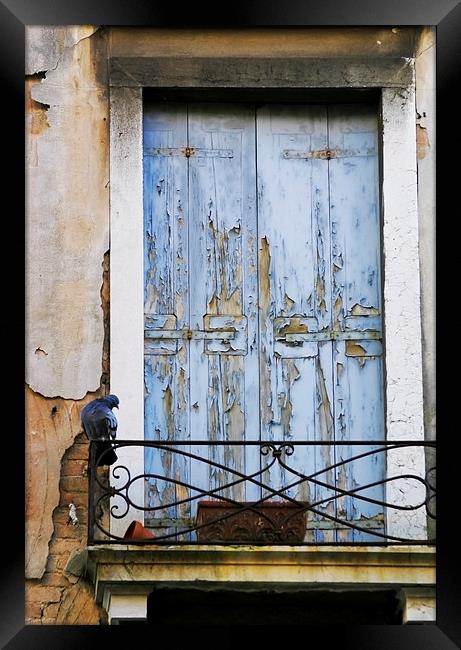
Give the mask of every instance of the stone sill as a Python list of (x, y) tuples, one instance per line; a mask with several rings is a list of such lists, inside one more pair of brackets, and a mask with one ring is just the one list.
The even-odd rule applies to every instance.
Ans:
[(207, 545), (175, 546), (148, 548), (136, 545), (115, 544), (88, 546), (87, 573), (95, 585), (97, 601), (101, 600), (106, 585), (118, 585), (126, 588), (143, 585), (147, 588), (158, 582), (174, 584), (201, 581), (216, 584), (228, 583), (304, 585), (308, 584), (314, 587), (401, 587), (408, 586), (435, 587), (435, 548), (418, 546), (395, 547), (311, 546), (225, 546)]
[(436, 552), (434, 547), (412, 546), (389, 547), (355, 546), (242, 546), (195, 545), (150, 547), (125, 544), (89, 546), (84, 552), (86, 574), (94, 583), (96, 600), (109, 612), (109, 620), (113, 622), (127, 618), (127, 608), (136, 608), (140, 616), (131, 616), (130, 620), (145, 617), (147, 597), (156, 585), (182, 587), (199, 584), (204, 590), (221, 589), (256, 589), (269, 587), (284, 591), (300, 589), (357, 590), (395, 589), (400, 593), (405, 606), (404, 622), (435, 622), (435, 568)]

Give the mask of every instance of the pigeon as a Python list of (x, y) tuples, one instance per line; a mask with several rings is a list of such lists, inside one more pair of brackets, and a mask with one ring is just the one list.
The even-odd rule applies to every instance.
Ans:
[(117, 428), (117, 419), (112, 411), (113, 407), (118, 408), (119, 400), (117, 396), (112, 393), (107, 396), (93, 400), (84, 407), (81, 412), (81, 421), (83, 429), (90, 441), (103, 441), (96, 444), (96, 450), (95, 457), (97, 460), (97, 466), (112, 465), (118, 458), (112, 446), (111, 441), (115, 439)]

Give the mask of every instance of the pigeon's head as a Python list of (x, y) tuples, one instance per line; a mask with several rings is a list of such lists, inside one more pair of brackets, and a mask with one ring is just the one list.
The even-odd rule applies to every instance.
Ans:
[(119, 406), (119, 399), (116, 395), (112, 394), (110, 394), (106, 396), (105, 395), (104, 400), (105, 402), (109, 408), (118, 408)]

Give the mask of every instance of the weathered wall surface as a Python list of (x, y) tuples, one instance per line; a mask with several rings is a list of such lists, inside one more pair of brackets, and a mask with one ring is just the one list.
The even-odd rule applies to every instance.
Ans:
[(340, 29), (334, 27), (322, 28), (288, 28), (232, 29), (183, 29), (143, 28), (129, 29), (122, 27), (115, 27), (110, 30), (111, 57), (213, 57), (295, 57), (299, 56), (320, 57), (333, 57), (365, 55), (383, 57), (413, 56), (414, 49), (414, 32), (412, 28), (363, 27)]
[(108, 108), (106, 38), (93, 27), (79, 26), (57, 29), (34, 27), (27, 28), (27, 86), (28, 110), (26, 123), (27, 135), (26, 252), (27, 267), (26, 294), (27, 299), (26, 380), (31, 389), (47, 397), (79, 399), (99, 387), (101, 372), (101, 352), (104, 334), (99, 295), (101, 284), (101, 263), (108, 248), (108, 224), (109, 212), (108, 189)]
[[(84, 433), (77, 435), (74, 444), (65, 452), (62, 463), (53, 449), (51, 458), (47, 461), (39, 453), (34, 461), (41, 469), (46, 480), (42, 479), (46, 492), (50, 489), (53, 467), (57, 468), (60, 497), (57, 507), (54, 509), (52, 522), (54, 531), (49, 545), (46, 546), (45, 570), (40, 579), (28, 579), (26, 585), (26, 624), (99, 624), (105, 621), (105, 613), (95, 604), (93, 587), (86, 581), (66, 571), (66, 566), (70, 558), (80, 549), (86, 546), (87, 532), (87, 483), (88, 443)], [(54, 417), (62, 421), (75, 419), (76, 414), (82, 405), (77, 402), (70, 403), (63, 400), (54, 400), (46, 406), (57, 409)], [(73, 525), (69, 517), (69, 503), (76, 505), (78, 524)], [(46, 420), (45, 403), (39, 398), (31, 408), (38, 408)], [(35, 478), (34, 483), (36, 493), (38, 483)], [(30, 538), (30, 526), (28, 522), (28, 530)], [(45, 504), (47, 513), (49, 504)]]
[[(26, 202), (27, 289), (26, 424), (26, 509), (27, 531), (26, 554), (26, 607), (28, 623), (100, 623), (101, 615), (92, 598), (92, 588), (81, 580), (71, 582), (62, 572), (70, 555), (86, 543), (87, 475), (88, 446), (80, 427), (80, 409), (91, 399), (107, 392), (108, 372), (109, 257), (108, 134), (108, 104), (106, 38), (100, 29), (91, 26), (47, 27), (27, 27), (26, 98), (27, 187)], [(67, 523), (70, 502), (76, 504), (80, 523), (77, 528)]]
[[(423, 364), (424, 423), (426, 440), (436, 440), (436, 356), (435, 285), (436, 197), (436, 107), (435, 103), (436, 73), (436, 32), (434, 27), (422, 28), (417, 44), (415, 63), (416, 83), (416, 116), (418, 187), (419, 247), (420, 263)], [(427, 449), (426, 454), (427, 468), (436, 466), (436, 455), (434, 449)], [(428, 517), (428, 532), (431, 537), (435, 537), (435, 521)], [(435, 515), (435, 496), (430, 503), (430, 512)], [(432, 485), (436, 480), (432, 472), (430, 478)]]
[(423, 371), (424, 375), (425, 423), (426, 437), (433, 439), (435, 435), (435, 338), (436, 334), (435, 319), (435, 147), (435, 129), (436, 125), (435, 102), (436, 65), (435, 54), (436, 45), (435, 28), (423, 28), (418, 42), (415, 62), (416, 84), (417, 154), (418, 178), (418, 206), (419, 222), (422, 324), (423, 345), (424, 351)]

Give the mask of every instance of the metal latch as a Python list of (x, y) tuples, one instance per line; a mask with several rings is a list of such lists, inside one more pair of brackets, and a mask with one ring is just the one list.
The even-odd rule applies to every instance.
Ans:
[(282, 157), (285, 159), (307, 159), (330, 160), (333, 158), (347, 158), (359, 156), (371, 156), (375, 155), (375, 148), (355, 149), (343, 149), (345, 150), (325, 148), (320, 150), (302, 150), (286, 149), (282, 151)]
[(155, 156), (164, 156), (168, 157), (175, 156), (183, 156), (187, 158), (193, 157), (198, 158), (233, 158), (233, 150), (229, 149), (207, 149), (188, 146), (182, 147), (158, 147), (148, 148), (144, 151), (146, 155)]
[(375, 330), (365, 330), (363, 331), (332, 331), (316, 332), (276, 334), (274, 338), (278, 341), (284, 341), (288, 343), (294, 343), (313, 342), (335, 340), (380, 340), (382, 337), (382, 332)]
[(219, 340), (227, 342), (235, 337), (235, 328), (223, 330), (215, 331), (193, 330), (189, 328), (184, 328), (180, 330), (145, 330), (145, 338), (154, 339), (170, 339), (193, 340)]

